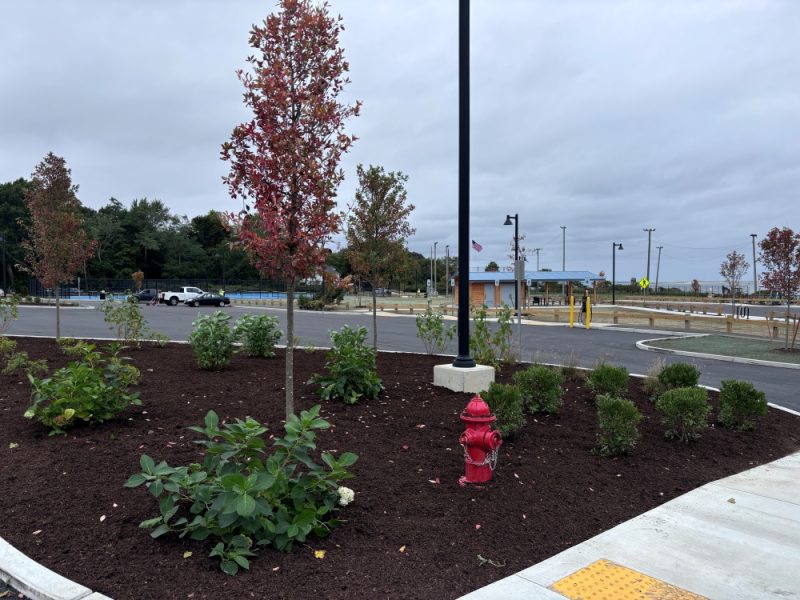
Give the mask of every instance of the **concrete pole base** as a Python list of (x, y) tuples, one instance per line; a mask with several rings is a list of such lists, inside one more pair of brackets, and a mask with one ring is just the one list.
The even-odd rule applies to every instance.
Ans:
[(495, 370), (492, 366), (480, 365), (469, 368), (456, 368), (452, 364), (434, 365), (434, 386), (443, 387), (456, 392), (473, 393), (473, 394), (488, 390), (489, 386), (495, 380)]

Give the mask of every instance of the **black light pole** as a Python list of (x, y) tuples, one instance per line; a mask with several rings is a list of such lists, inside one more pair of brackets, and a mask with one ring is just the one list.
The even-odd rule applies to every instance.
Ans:
[(470, 246), (469, 223), (469, 127), (470, 123), (469, 70), (469, 28), (470, 24), (469, 13), (469, 0), (459, 0), (459, 190), (459, 236), (458, 245), (459, 259), (458, 328), (458, 354), (453, 363), (453, 367), (464, 368), (475, 367), (475, 362), (469, 354), (469, 258)]
[(616, 242), (612, 242), (612, 305), (615, 305), (615, 255), (617, 247), (621, 250), (623, 250), (623, 246), (622, 243), (617, 244)]
[[(514, 222), (515, 231), (514, 238), (514, 260), (515, 274), (516, 272), (516, 265), (519, 259), (519, 247), (518, 242), (519, 238), (518, 227), (518, 213), (513, 216), (507, 215), (504, 225), (508, 226), (512, 225), (511, 221), (513, 218)], [(517, 285), (515, 283), (515, 311), (519, 312), (519, 302)]]

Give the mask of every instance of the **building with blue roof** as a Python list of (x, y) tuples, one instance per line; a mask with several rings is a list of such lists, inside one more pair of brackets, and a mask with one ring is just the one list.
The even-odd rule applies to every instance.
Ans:
[[(520, 305), (559, 303), (563, 301), (560, 291), (560, 284), (564, 284), (570, 289), (575, 282), (592, 289), (598, 283), (606, 280), (603, 276), (587, 271), (525, 271), (525, 276), (520, 287)], [(473, 272), (469, 273), (470, 287), (470, 305), (494, 307), (503, 305), (514, 306), (514, 298), (515, 280), (513, 271), (497, 271), (495, 272)], [(458, 278), (456, 275), (454, 292), (456, 303), (458, 299)], [(540, 292), (533, 292), (540, 287), (544, 289)], [(529, 287), (531, 299), (528, 303)]]

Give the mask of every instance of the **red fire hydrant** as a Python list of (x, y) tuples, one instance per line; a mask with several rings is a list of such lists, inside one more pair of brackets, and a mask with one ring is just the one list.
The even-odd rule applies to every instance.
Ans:
[(498, 451), (502, 441), (499, 431), (490, 428), (496, 417), (492, 415), (489, 406), (480, 396), (476, 395), (468, 404), (460, 416), (466, 427), (465, 431), (460, 436), (459, 441), (464, 449), (465, 461), (465, 474), (463, 481), (467, 483), (482, 483), (490, 480), (497, 461)]

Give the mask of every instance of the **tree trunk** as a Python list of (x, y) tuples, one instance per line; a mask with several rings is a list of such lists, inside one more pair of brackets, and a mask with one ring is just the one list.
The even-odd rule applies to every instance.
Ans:
[(56, 286), (56, 341), (60, 341), (60, 298), (59, 291), (60, 291)]
[(785, 320), (785, 348), (788, 352), (789, 348), (789, 324), (790, 312), (791, 298), (791, 294), (787, 294), (787, 308)]
[(376, 291), (373, 285), (372, 292), (372, 305), (373, 327), (373, 346), (376, 351), (377, 349), (377, 328), (376, 301)]
[(287, 421), (294, 412), (293, 379), (294, 319), (294, 289), (295, 281), (287, 281), (287, 328), (286, 335), (287, 339), (286, 350), (285, 377), (285, 408)]

